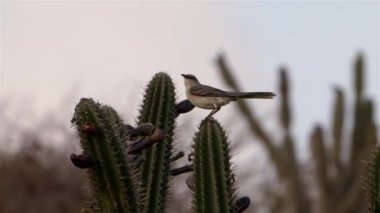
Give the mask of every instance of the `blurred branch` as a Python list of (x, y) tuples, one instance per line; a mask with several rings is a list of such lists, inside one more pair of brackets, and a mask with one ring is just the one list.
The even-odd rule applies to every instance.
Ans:
[[(331, 151), (326, 149), (330, 147), (324, 144), (322, 126), (316, 126), (311, 137), (311, 150), (315, 167), (313, 179), (315, 177), (319, 193), (317, 198), (311, 197), (312, 203), (307, 197), (313, 189), (313, 185), (304, 185), (294, 147), (294, 142), (291, 130), (292, 121), (291, 108), (289, 100), (289, 80), (285, 69), (280, 69), (280, 97), (279, 120), (283, 130), (283, 136), (281, 146), (276, 146), (274, 141), (258, 120), (252, 108), (249, 108), (245, 101), (239, 101), (238, 105), (241, 113), (249, 124), (251, 133), (258, 137), (272, 160), (280, 180), (285, 184), (286, 196), (282, 197), (286, 202), (286, 210), (290, 212), (308, 212), (314, 207), (309, 204), (315, 204), (314, 208), (318, 208), (319, 212), (361, 212), (364, 206), (363, 193), (361, 189), (361, 177), (364, 171), (363, 161), (367, 160), (369, 151), (378, 139), (376, 125), (374, 121), (374, 112), (373, 101), (365, 98), (365, 75), (363, 54), (359, 54), (355, 61), (353, 71), (354, 103), (352, 130), (350, 134), (351, 138), (348, 161), (342, 161), (342, 147), (344, 135), (345, 117), (345, 97), (343, 92), (339, 87), (335, 88), (335, 100), (331, 122), (332, 142)], [(223, 55), (218, 55), (217, 63), (224, 81), (236, 91), (241, 91), (235, 78)], [(335, 173), (330, 173), (330, 168), (334, 168)], [(331, 152), (332, 157), (328, 156)]]
[[(260, 124), (253, 111), (248, 105), (246, 101), (242, 100), (238, 100), (238, 106), (242, 114), (247, 121), (250, 127), (251, 132), (259, 138), (268, 151), (270, 156), (275, 162), (277, 169), (279, 170), (281, 169), (282, 161), (279, 154), (274, 145), (272, 140), (262, 127)], [(230, 86), (237, 92), (241, 91), (241, 90), (233, 76), (230, 68), (229, 68), (223, 55), (219, 55), (217, 59), (217, 65), (219, 66), (222, 76), (226, 83)], [(282, 173), (285, 171), (280, 171), (278, 172)]]
[[(273, 161), (277, 172), (282, 180), (286, 183), (286, 189), (292, 199), (289, 199), (291, 208), (293, 212), (309, 212), (309, 207), (307, 199), (301, 183), (302, 181), (299, 176), (297, 162), (294, 152), (293, 141), (290, 131), (291, 119), (288, 94), (288, 81), (286, 71), (282, 68), (280, 77), (281, 105), (280, 113), (281, 117), (281, 121), (285, 134), (283, 141), (284, 143), (284, 147), (276, 147), (273, 140), (269, 135), (267, 131), (265, 131), (256, 117), (253, 111), (244, 100), (238, 101), (238, 106), (242, 115), (246, 119), (249, 124), (251, 133), (259, 138), (268, 152), (270, 157)], [(217, 64), (222, 74), (224, 81), (236, 91), (241, 91), (239, 86), (232, 73), (233, 73), (227, 63), (224, 55), (219, 55), (217, 59)]]

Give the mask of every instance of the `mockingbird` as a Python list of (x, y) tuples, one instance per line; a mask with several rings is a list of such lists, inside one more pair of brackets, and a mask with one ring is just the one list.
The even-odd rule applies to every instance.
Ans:
[(207, 117), (210, 117), (220, 110), (221, 106), (225, 105), (232, 101), (236, 101), (239, 98), (248, 98), (267, 99), (271, 99), (276, 95), (271, 92), (233, 92), (225, 91), (212, 87), (206, 85), (202, 85), (194, 75), (188, 74), (181, 74), (184, 78), (187, 99), (195, 106), (204, 109), (213, 109)]

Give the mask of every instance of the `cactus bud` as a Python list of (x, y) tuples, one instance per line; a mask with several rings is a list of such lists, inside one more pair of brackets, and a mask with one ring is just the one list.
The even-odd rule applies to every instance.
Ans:
[(195, 107), (190, 101), (186, 99), (175, 105), (175, 110), (177, 117), (180, 114), (186, 113), (190, 111)]
[(188, 165), (178, 168), (170, 170), (170, 174), (173, 176), (175, 176), (185, 173), (193, 171), (193, 167), (191, 165)]
[(171, 157), (170, 161), (173, 162), (183, 157), (184, 156), (184, 152), (183, 151), (179, 151), (181, 152), (178, 152), (175, 156)]
[(72, 154), (70, 155), (70, 159), (71, 161), (76, 167), (81, 168), (83, 169), (92, 167), (94, 163), (93, 162), (89, 154), (84, 153), (80, 155)]
[(153, 124), (149, 123), (144, 123), (129, 131), (128, 134), (131, 137), (129, 138), (133, 138), (137, 136), (146, 136), (152, 134), (153, 130), (154, 132), (155, 126)]
[(250, 198), (246, 196), (242, 197), (240, 197), (240, 198), (236, 200), (235, 205), (235, 211), (238, 213), (244, 212), (249, 206), (250, 204)]

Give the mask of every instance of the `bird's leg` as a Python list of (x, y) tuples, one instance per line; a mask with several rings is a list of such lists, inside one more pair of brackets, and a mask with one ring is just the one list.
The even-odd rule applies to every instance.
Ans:
[(213, 109), (206, 118), (207, 119), (209, 119), (214, 113), (215, 109)]
[(209, 118), (221, 109), (221, 107), (219, 106), (215, 108), (214, 108), (206, 118), (207, 120)]

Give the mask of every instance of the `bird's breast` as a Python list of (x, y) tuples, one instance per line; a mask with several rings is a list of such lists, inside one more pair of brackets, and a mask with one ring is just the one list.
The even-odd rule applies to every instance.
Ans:
[(187, 94), (187, 97), (188, 99), (194, 106), (205, 109), (214, 109), (217, 107), (223, 106), (231, 101), (231, 99), (226, 97), (214, 97), (198, 96), (190, 95), (192, 94)]

